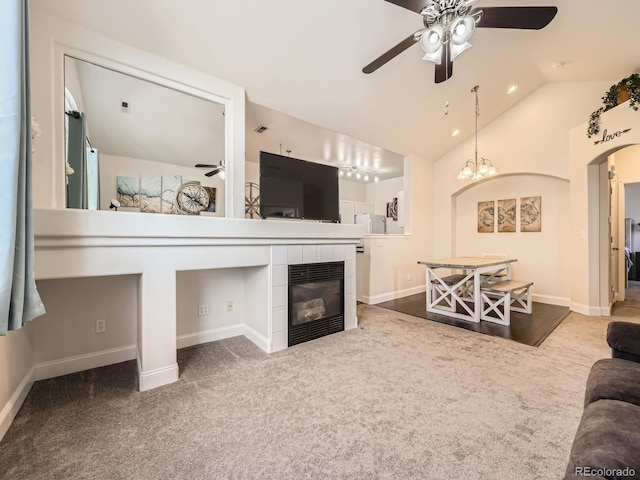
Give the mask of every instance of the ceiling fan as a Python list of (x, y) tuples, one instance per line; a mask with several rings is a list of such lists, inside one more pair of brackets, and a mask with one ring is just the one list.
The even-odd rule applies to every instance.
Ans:
[(476, 27), (487, 28), (501, 28), (539, 30), (547, 26), (557, 14), (557, 7), (553, 6), (491, 7), (471, 8), (478, 0), (384, 0), (423, 15), (424, 28), (411, 35), (363, 68), (364, 74), (370, 74), (419, 41), (425, 53), (423, 60), (435, 63), (435, 83), (442, 83), (453, 75), (453, 59), (472, 46), (469, 41)]
[(208, 177), (212, 177), (219, 173), (220, 178), (224, 179), (225, 173), (225, 166), (222, 160), (218, 165), (208, 164), (201, 164), (199, 163), (194, 166), (197, 168), (209, 168), (213, 170), (205, 173), (204, 175)]

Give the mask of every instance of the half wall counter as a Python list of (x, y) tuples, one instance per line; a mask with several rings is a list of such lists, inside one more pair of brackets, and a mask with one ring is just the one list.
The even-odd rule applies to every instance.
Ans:
[[(177, 338), (177, 302), (176, 283), (179, 272), (225, 269), (242, 269), (243, 275), (232, 276), (246, 292), (243, 303), (243, 319), (236, 325), (212, 336), (199, 335), (207, 341), (243, 334), (268, 354), (289, 347), (287, 316), (289, 301), (288, 265), (344, 262), (343, 314), (345, 331), (356, 327), (355, 248), (364, 235), (363, 226), (294, 221), (235, 219), (200, 216), (183, 216), (105, 211), (38, 209), (34, 211), (35, 243), (35, 274), (38, 281), (46, 280), (127, 275), (136, 275), (138, 287), (136, 355), (140, 390), (146, 390), (174, 382), (179, 378), (176, 348), (186, 345)], [(72, 373), (72, 366), (57, 374)], [(102, 366), (99, 361), (91, 367)]]

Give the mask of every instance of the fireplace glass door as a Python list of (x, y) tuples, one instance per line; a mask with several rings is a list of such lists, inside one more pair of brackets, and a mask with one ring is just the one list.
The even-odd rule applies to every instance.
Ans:
[(344, 262), (326, 262), (328, 263), (293, 265), (289, 266), (289, 346), (340, 331), (344, 330)]

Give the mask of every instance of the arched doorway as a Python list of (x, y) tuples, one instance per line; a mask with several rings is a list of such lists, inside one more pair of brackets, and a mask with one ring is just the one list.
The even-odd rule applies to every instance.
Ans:
[(633, 145), (618, 150), (608, 157), (607, 161), (610, 171), (613, 167), (615, 174), (611, 176), (610, 183), (612, 219), (611, 223), (615, 245), (611, 250), (610, 259), (610, 281), (613, 286), (613, 303), (620, 301), (625, 301), (630, 271), (636, 252), (640, 250), (640, 242), (635, 241), (636, 232), (640, 216), (640, 190), (634, 187), (640, 180), (640, 145)]
[[(633, 143), (609, 149), (595, 157), (588, 165), (588, 189), (589, 249), (590, 253), (589, 278), (590, 290), (597, 295), (599, 310), (594, 313), (605, 316), (610, 315), (614, 302), (625, 299), (625, 275), (626, 271), (625, 250), (625, 204), (624, 199), (625, 185), (640, 178), (640, 146)], [(635, 157), (637, 161), (631, 161)]]

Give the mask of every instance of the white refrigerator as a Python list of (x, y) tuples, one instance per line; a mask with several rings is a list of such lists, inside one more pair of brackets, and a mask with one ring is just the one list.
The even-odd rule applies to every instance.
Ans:
[(365, 234), (382, 234), (386, 233), (386, 217), (383, 215), (363, 214), (355, 215), (355, 223), (365, 226)]

